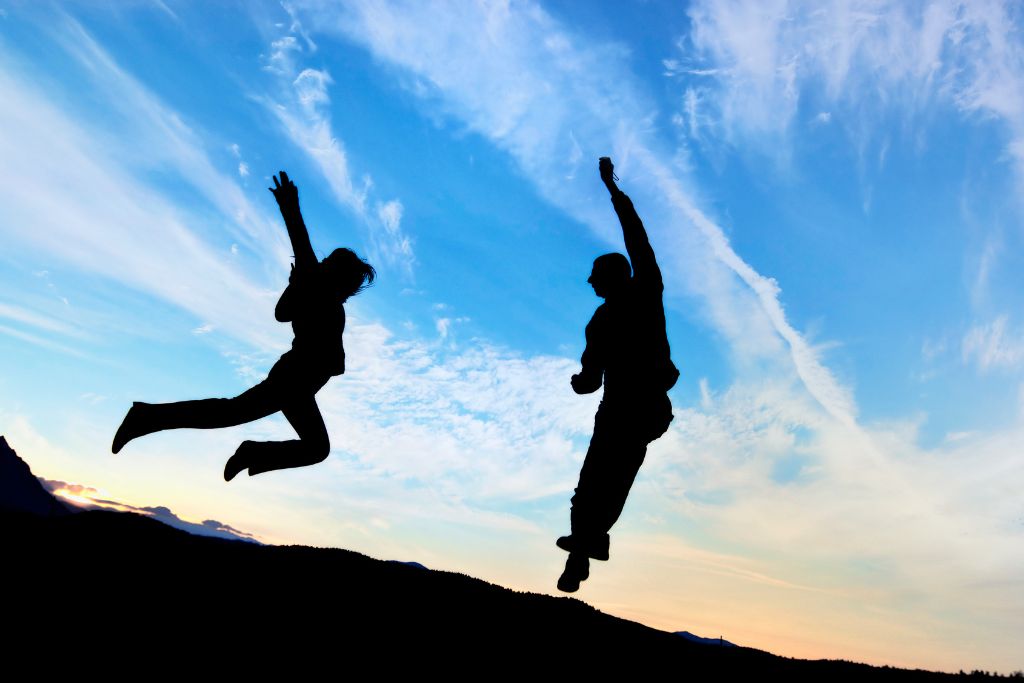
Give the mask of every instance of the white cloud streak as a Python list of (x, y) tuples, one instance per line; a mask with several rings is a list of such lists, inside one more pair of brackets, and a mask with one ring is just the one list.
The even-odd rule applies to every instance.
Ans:
[(568, 379), (577, 367), (570, 359), (542, 356), (526, 357), (477, 340), (456, 348), (396, 339), (381, 325), (359, 324), (346, 331), (347, 347), (354, 362), (353, 369), (326, 389), (321, 400), (333, 432), (343, 435), (336, 444), (342, 451), (357, 454), (368, 465), (390, 477), (411, 478), (444, 492), (451, 501), (488, 501), (492, 504), (565, 495), (573, 485), (581, 454), (576, 440), (588, 434), (596, 399), (579, 399), (570, 389)]
[[(25, 250), (70, 264), (82, 272), (99, 275), (170, 302), (204, 319), (215, 320), (233, 337), (260, 346), (282, 346), (281, 334), (268, 323), (274, 295), (219, 257), (217, 250), (191, 226), (203, 225), (203, 220), (186, 214), (166, 196), (135, 179), (137, 149), (146, 149), (147, 162), (175, 171), (228, 219), (224, 222), (235, 237), (269, 252), (283, 276), (287, 251), (279, 229), (255, 210), (234, 183), (214, 168), (190, 130), (139, 83), (123, 72), (80, 26), (67, 19), (63, 44), (134, 124), (120, 126), (116, 132), (102, 128), (82, 128), (25, 79), (0, 71), (0, 127), (20, 133), (0, 137), (0, 152), (9, 168), (18, 169), (0, 185), (0, 196), (5, 207), (5, 229), (0, 239), (10, 254)], [(60, 201), (52, 201), (54, 187), (60, 187)], [(239, 301), (255, 302), (252, 306), (238, 306)]]
[(685, 76), (701, 94), (705, 116), (717, 123), (724, 139), (749, 143), (767, 133), (775, 147), (788, 134), (805, 93), (812, 86), (821, 86), (823, 99), (838, 109), (830, 114), (861, 136), (861, 119), (875, 119), (887, 108), (897, 104), (903, 112), (918, 113), (937, 101), (958, 109), (966, 116), (997, 117), (1008, 130), (1007, 152), (1024, 175), (1024, 46), (1019, 39), (1019, 14), (1011, 3), (997, 1), (969, 3), (947, 0), (912, 3), (884, 0), (841, 0), (827, 6), (802, 0), (746, 0), (728, 3), (700, 1), (689, 8), (693, 30), (681, 44), (680, 58), (671, 76)]
[(0, 317), (7, 318), (46, 331), (80, 338), (84, 336), (83, 332), (75, 327), (65, 322), (35, 311), (28, 310), (23, 307), (0, 302)]
[(1024, 332), (1008, 330), (1008, 316), (1002, 314), (990, 323), (972, 327), (966, 334), (962, 343), (962, 357), (965, 362), (974, 361), (983, 372), (991, 371), (997, 369), (1018, 369), (1024, 366)]
[(23, 342), (63, 354), (81, 358), (88, 358), (88, 356), (77, 349), (25, 331), (0, 324), (0, 333)]
[(616, 46), (583, 44), (531, 2), (513, 6), (465, 4), (460, 12), (438, 14), (407, 3), (352, 3), (341, 6), (313, 2), (296, 4), (310, 16), (304, 23), (364, 45), (379, 59), (411, 72), (428, 84), (427, 98), (509, 153), (525, 174), (535, 179), (539, 193), (617, 245), (621, 239), (613, 231), (614, 220), (609, 209), (594, 206), (595, 179), (567, 180), (566, 159), (595, 158), (613, 150), (624, 177), (665, 263), (666, 277), (703, 298), (715, 326), (730, 339), (734, 352), (746, 357), (777, 357), (784, 341), (799, 375), (824, 408), (845, 424), (852, 424), (856, 413), (848, 394), (821, 363), (817, 353), (787, 321), (780, 302), (778, 283), (755, 272), (731, 247), (721, 229), (696, 208), (650, 134), (651, 105), (639, 94)]
[[(180, 114), (167, 106), (155, 95), (126, 71), (74, 20), (66, 17), (59, 25), (56, 39), (91, 77), (93, 85), (104, 94), (114, 113), (121, 114), (114, 130), (90, 130), (110, 150), (113, 160), (138, 168), (153, 167), (171, 169), (203, 199), (229, 219), (224, 225), (250, 248), (283, 261), (290, 248), (276, 217), (271, 217), (251, 203), (243, 190), (230, 175), (217, 169), (212, 162), (201, 139), (183, 120)], [(136, 144), (125, 144), (123, 140), (133, 140)]]
[(293, 143), (305, 152), (318, 167), (338, 202), (353, 212), (364, 222), (370, 233), (370, 259), (395, 268), (406, 277), (411, 279), (415, 262), (413, 239), (401, 229), (401, 201), (395, 200), (379, 203), (385, 210), (374, 215), (367, 210), (367, 199), (373, 188), (372, 178), (365, 174), (360, 181), (355, 180), (344, 144), (334, 131), (330, 111), (331, 100), (328, 88), (334, 83), (326, 70), (300, 67), (298, 63), (305, 52), (315, 50), (315, 45), (304, 31), (298, 19), (293, 14), (290, 32), (298, 32), (304, 37), (308, 48), (304, 48), (293, 34), (273, 41), (266, 69), (279, 77), (283, 84), (282, 93), (275, 101), (265, 100), (267, 105)]

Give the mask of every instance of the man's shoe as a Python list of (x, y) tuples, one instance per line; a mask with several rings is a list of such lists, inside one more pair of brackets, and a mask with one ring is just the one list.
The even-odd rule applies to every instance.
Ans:
[(564, 592), (571, 593), (576, 592), (579, 588), (581, 582), (589, 578), (589, 559), (584, 555), (577, 553), (570, 553), (566, 563), (565, 568), (557, 583), (558, 589)]
[(600, 561), (607, 561), (609, 558), (609, 548), (610, 540), (608, 534), (604, 534), (603, 537), (594, 542), (588, 543), (582, 543), (578, 541), (576, 537), (572, 535), (559, 537), (556, 542), (557, 547), (569, 553), (578, 552), (587, 556), (592, 559)]
[(575, 549), (575, 541), (572, 535), (559, 537), (556, 541), (556, 546), (567, 552), (573, 552)]

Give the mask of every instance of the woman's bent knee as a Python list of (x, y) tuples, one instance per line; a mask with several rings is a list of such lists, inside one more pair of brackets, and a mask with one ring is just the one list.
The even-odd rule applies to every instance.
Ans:
[(310, 457), (313, 463), (320, 463), (327, 459), (330, 453), (330, 444), (328, 439), (325, 437), (321, 439), (315, 439), (308, 446)]

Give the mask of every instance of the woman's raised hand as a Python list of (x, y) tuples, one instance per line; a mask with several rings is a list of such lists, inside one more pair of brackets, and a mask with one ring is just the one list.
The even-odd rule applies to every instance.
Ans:
[(294, 208), (298, 208), (298, 193), (296, 185), (289, 179), (286, 172), (280, 171), (280, 182), (276, 174), (273, 178), (275, 187), (269, 189), (274, 195), (281, 209)]

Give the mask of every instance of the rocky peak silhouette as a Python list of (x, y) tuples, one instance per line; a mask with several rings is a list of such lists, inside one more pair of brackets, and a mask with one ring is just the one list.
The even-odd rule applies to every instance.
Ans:
[(70, 514), (70, 509), (47, 491), (33, 474), (28, 464), (17, 455), (4, 436), (0, 435), (0, 508), (45, 516), (60, 516)]

